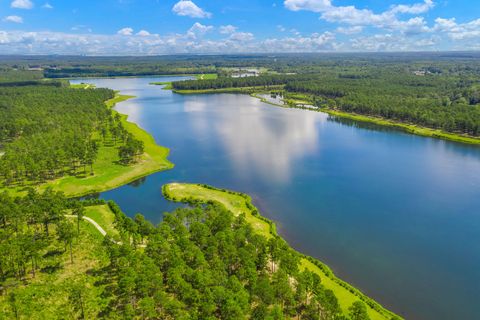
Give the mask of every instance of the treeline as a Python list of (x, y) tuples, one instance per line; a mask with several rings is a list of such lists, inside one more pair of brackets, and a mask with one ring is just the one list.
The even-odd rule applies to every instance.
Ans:
[(284, 85), (294, 76), (286, 75), (262, 75), (257, 77), (248, 77), (238, 78), (224, 77), (208, 80), (191, 80), (172, 82), (173, 89), (178, 90), (194, 90), (217, 89), (237, 87), (264, 87), (276, 85)]
[(372, 78), (363, 78), (339, 77), (331, 75), (323, 75), (314, 80), (306, 81), (291, 81), (286, 84), (285, 90), (289, 92), (311, 94), (317, 106), (337, 109), (342, 111), (380, 117), (397, 121), (411, 123), (455, 133), (468, 134), (474, 136), (480, 136), (480, 87), (471, 81), (454, 77), (432, 75), (418, 76), (399, 72), (401, 73), (385, 73)]
[[(78, 225), (85, 212), (82, 202), (66, 199), (62, 193), (54, 192), (50, 189), (40, 194), (31, 189), (26, 196), (13, 198), (6, 192), (0, 194), (0, 253), (0, 294), (7, 294), (14, 288), (21, 284), (27, 278), (34, 278), (41, 269), (45, 272), (60, 268), (58, 261), (53, 261), (45, 254), (48, 250), (57, 245), (64, 248), (65, 252), (72, 249), (72, 242), (78, 235), (79, 229)], [(75, 216), (77, 220), (68, 220), (65, 215), (68, 212)]]
[[(254, 232), (243, 216), (236, 217), (220, 205), (210, 204), (192, 208), (182, 208), (165, 215), (163, 222), (156, 227), (139, 214), (132, 219), (123, 214), (115, 203), (108, 202), (115, 217), (114, 225), (121, 235), (118, 242), (107, 237), (102, 245), (109, 260), (81, 276), (95, 288), (67, 281), (69, 294), (63, 302), (70, 318), (127, 319), (321, 319), (369, 320), (365, 304), (357, 300), (348, 310), (342, 310), (334, 293), (324, 287), (318, 275), (300, 267), (300, 255), (290, 248), (282, 239), (275, 237), (268, 239)], [(103, 202), (68, 200), (62, 194), (50, 190), (40, 193), (30, 190), (27, 196), (13, 198), (6, 193), (0, 194), (0, 293), (3, 297), (3, 312), (13, 318), (22, 318), (22, 313), (27, 311), (17, 298), (39, 273), (65, 277), (62, 265), (81, 263), (75, 260), (75, 250), (82, 250), (78, 245), (86, 245), (80, 226), (86, 206)], [(43, 282), (42, 286), (52, 286), (54, 282)], [(66, 315), (63, 311), (58, 313), (58, 318)], [(43, 290), (37, 282), (35, 290)], [(65, 299), (54, 295), (51, 299)], [(29, 305), (37, 303), (29, 300)]]
[(179, 209), (170, 214), (166, 214), (162, 223), (155, 228), (138, 218), (134, 222), (125, 217), (120, 219), (118, 224), (129, 234), (140, 233), (147, 243), (145, 250), (135, 250), (136, 244), (117, 245), (109, 243), (110, 266), (105, 270), (105, 281), (109, 288), (106, 293), (110, 303), (100, 314), (106, 318), (185, 319), (283, 319), (297, 317), (301, 319), (369, 319), (364, 303), (356, 302), (349, 310), (349, 317), (344, 315), (333, 292), (324, 288), (318, 275), (299, 268), (300, 256), (279, 238), (268, 239), (255, 233), (243, 217), (235, 217), (222, 206), (212, 204), (191, 209)]
[(111, 116), (103, 101), (113, 98), (114, 92), (108, 89), (80, 90), (64, 88), (36, 86), (0, 88), (0, 108), (3, 115), (0, 119), (0, 142), (4, 146), (3, 155), (0, 159), (0, 176), (8, 186), (17, 182), (45, 180), (60, 176), (70, 172), (75, 173), (80, 166), (90, 165), (95, 161), (98, 149), (94, 134)]
[[(306, 94), (305, 99), (310, 100), (317, 106), (366, 115), (382, 117), (387, 119), (415, 124), (435, 129), (474, 136), (480, 136), (480, 86), (478, 82), (480, 78), (480, 68), (452, 64), (438, 65), (397, 64), (379, 65), (346, 65), (339, 66), (326, 65), (321, 73), (309, 73), (293, 75), (264, 75), (257, 77), (235, 78), (223, 77), (213, 80), (192, 80), (175, 82), (171, 83), (175, 90), (194, 90), (217, 89), (236, 87), (257, 87), (261, 90), (274, 85), (284, 85), (285, 92)], [(320, 67), (316, 65), (313, 70)]]
[(68, 175), (85, 175), (90, 168), (90, 174), (94, 174), (93, 165), (97, 158), (101, 146), (112, 146), (118, 148), (118, 154), (121, 162), (127, 164), (135, 162), (144, 151), (143, 143), (134, 138), (123, 126), (120, 116), (106, 106), (104, 102), (114, 97), (114, 91), (107, 89), (95, 89), (81, 90), (58, 86), (49, 86), (38, 85), (30, 86), (0, 87), (0, 153), (0, 182), (5, 186), (24, 185), (31, 182), (35, 183)]

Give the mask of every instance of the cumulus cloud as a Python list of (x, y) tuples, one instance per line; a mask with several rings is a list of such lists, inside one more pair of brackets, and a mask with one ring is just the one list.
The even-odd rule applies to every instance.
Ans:
[(427, 12), (432, 9), (435, 5), (433, 1), (434, 0), (424, 0), (424, 2), (422, 3), (418, 3), (411, 5), (397, 5), (393, 6), (390, 10), (390, 12), (394, 13), (413, 14), (419, 14)]
[(151, 35), (150, 32), (149, 32), (145, 30), (143, 30), (139, 31), (136, 35), (141, 36), (149, 36)]
[(235, 32), (238, 28), (232, 25), (223, 25), (225, 26), (220, 26), (219, 31), (222, 34), (231, 34)]
[(11, 15), (6, 17), (5, 16), (4, 21), (8, 22), (19, 23), (23, 23), (23, 18), (19, 16), (13, 15)]
[(132, 35), (134, 30), (133, 29), (129, 27), (124, 27), (126, 28), (123, 28), (118, 31), (117, 30), (117, 34), (125, 36), (128, 36)]
[(389, 10), (382, 12), (376, 13), (369, 9), (360, 9), (352, 5), (346, 6), (337, 6), (333, 5), (331, 0), (285, 0), (284, 4), (287, 9), (294, 11), (302, 10), (315, 12), (320, 14), (320, 18), (329, 22), (336, 23), (345, 24), (353, 26), (372, 26), (378, 28), (388, 29), (403, 28), (408, 27), (408, 24), (418, 23), (420, 20), (405, 21), (398, 18), (399, 14), (419, 14), (427, 12), (435, 6), (432, 0), (428, 0), (410, 5), (403, 5), (401, 4), (392, 6)]
[(323, 12), (328, 9), (332, 7), (331, 0), (285, 0), (284, 3), (285, 7), (290, 10), (295, 11), (305, 10), (309, 11), (318, 12)]
[(193, 18), (209, 18), (213, 15), (210, 13), (205, 11), (196, 5), (193, 1), (187, 0), (181, 0), (173, 6), (172, 11), (176, 14), (180, 16), (187, 16)]
[(42, 6), (42, 8), (47, 9), (53, 9), (53, 6), (49, 3), (48, 2), (46, 3)]
[[(182, 33), (159, 35), (143, 30), (136, 32), (130, 27), (123, 28), (115, 34), (95, 34), (86, 26), (74, 26), (71, 33), (51, 32), (0, 31), (0, 54), (57, 54), (116, 55), (149, 55), (195, 53), (258, 53), (303, 52), (352, 51), (370, 51), (443, 50), (452, 48), (465, 50), (480, 49), (480, 19), (459, 24), (455, 19), (437, 18), (430, 27), (422, 16), (391, 22), (389, 26), (379, 30), (369, 29), (368, 35), (362, 32), (365, 27), (361, 25), (339, 25), (334, 30), (321, 33), (303, 34), (279, 33), (277, 37), (259, 39), (252, 33), (239, 31), (235, 27), (223, 29), (225, 36), (219, 39), (217, 34), (209, 35), (216, 27), (197, 22)], [(224, 26), (220, 26), (217, 30), (221, 31)]]
[(250, 41), (254, 40), (254, 36), (252, 33), (246, 32), (234, 32), (236, 33), (232, 33), (229, 38), (230, 40), (239, 41)]
[(29, 0), (15, 0), (11, 2), (11, 6), (12, 8), (23, 9), (32, 9), (34, 6), (33, 2)]
[(363, 31), (364, 28), (361, 26), (354, 26), (350, 27), (339, 27), (335, 30), (339, 33), (350, 35), (355, 34), (357, 34)]
[(462, 40), (476, 38), (480, 39), (480, 19), (478, 19), (465, 23), (458, 24), (455, 18), (447, 19), (441, 18), (436, 18), (434, 26), (432, 30), (445, 33), (449, 36), (448, 37), (454, 40)]
[(202, 36), (209, 32), (213, 30), (213, 26), (202, 25), (201, 23), (197, 22), (187, 31), (187, 36), (189, 36), (191, 38), (196, 38), (200, 36)]

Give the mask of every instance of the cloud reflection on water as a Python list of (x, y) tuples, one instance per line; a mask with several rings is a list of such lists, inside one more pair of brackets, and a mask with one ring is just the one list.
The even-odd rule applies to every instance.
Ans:
[[(273, 178), (278, 182), (285, 183), (290, 181), (294, 163), (309, 154), (317, 152), (319, 145), (319, 125), (326, 117), (322, 114), (297, 110), (276, 109), (274, 113), (266, 108), (275, 108), (248, 96), (234, 95), (222, 95), (221, 100), (223, 104), (219, 105), (210, 99), (200, 99), (193, 97), (185, 100), (184, 111), (190, 114), (191, 127), (197, 136), (203, 136), (211, 131), (221, 140), (223, 146), (235, 167), (236, 174), (241, 177), (254, 179), (258, 175)], [(285, 118), (285, 111), (289, 113)]]

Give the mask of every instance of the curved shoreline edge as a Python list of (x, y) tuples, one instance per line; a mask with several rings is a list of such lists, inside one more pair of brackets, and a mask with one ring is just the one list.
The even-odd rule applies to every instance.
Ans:
[[(275, 224), (273, 221), (260, 215), (258, 209), (252, 204), (252, 200), (249, 195), (242, 193), (224, 189), (220, 189), (204, 184), (172, 183), (162, 185), (162, 194), (167, 200), (192, 204), (207, 204), (213, 202), (219, 203), (236, 215), (245, 214), (246, 221), (250, 223), (256, 232), (267, 237), (280, 237), (277, 232)], [(323, 283), (326, 288), (333, 290), (344, 312), (355, 300), (360, 300), (366, 304), (369, 315), (372, 320), (379, 319), (401, 319), (398, 315), (386, 309), (377, 302), (363, 293), (358, 289), (346, 282), (336, 277), (332, 270), (325, 264), (318, 260), (295, 250), (299, 255), (301, 259), (300, 268), (307, 269), (320, 275)]]
[[(119, 103), (131, 99), (136, 98), (135, 96), (123, 95), (117, 91), (115, 97), (112, 99), (105, 101), (106, 106), (111, 109), (116, 113), (120, 115), (122, 123), (127, 131), (128, 131), (144, 143), (145, 151), (144, 155), (142, 157), (142, 163), (138, 163), (131, 166), (132, 171), (138, 171), (138, 173), (128, 175), (128, 171), (124, 178), (121, 174), (108, 180), (102, 188), (95, 188), (94, 184), (90, 190), (84, 190), (80, 192), (72, 193), (65, 192), (66, 195), (70, 197), (82, 197), (94, 193), (99, 193), (108, 191), (120, 187), (157, 172), (169, 170), (174, 168), (174, 164), (168, 160), (170, 149), (166, 147), (157, 144), (153, 136), (145, 130), (141, 128), (138, 124), (128, 121), (128, 115), (120, 113), (113, 108)], [(151, 165), (147, 167), (148, 163)]]
[[(128, 116), (117, 111), (114, 108), (116, 104), (136, 97), (121, 94), (117, 91), (112, 99), (105, 101), (105, 105), (119, 115), (122, 123), (126, 130), (144, 143), (145, 151), (140, 162), (129, 166), (120, 165), (116, 163), (117, 152), (115, 148), (105, 147), (99, 152), (99, 156), (94, 165), (96, 175), (84, 177), (67, 176), (45, 182), (39, 185), (31, 186), (38, 190), (42, 191), (51, 186), (55, 191), (61, 191), (68, 197), (77, 198), (97, 193), (105, 192), (120, 187), (157, 172), (173, 169), (175, 165), (167, 159), (171, 149), (157, 144), (153, 136), (135, 123), (128, 121)], [(0, 189), (9, 191), (13, 194), (23, 194), (25, 186), (20, 186), (13, 188)]]
[[(295, 106), (283, 105), (268, 101), (268, 100), (258, 95), (259, 94), (268, 92), (259, 91), (254, 87), (246, 87), (244, 88), (228, 88), (216, 89), (194, 90), (172, 90), (172, 92), (183, 95), (204, 94), (227, 93), (248, 94), (253, 97), (258, 99), (267, 104), (274, 106), (291, 109), (303, 109), (318, 112), (323, 112), (336, 117), (367, 123), (372, 123), (377, 125), (399, 129), (403, 132), (420, 136), (444, 140), (473, 145), (480, 145), (480, 138), (447, 132), (439, 129), (434, 129), (413, 124), (400, 122), (379, 117), (363, 115), (336, 110), (325, 107), (316, 109), (299, 106)], [(272, 90), (279, 89), (271, 87)], [(169, 88), (165, 88), (165, 90), (169, 90)]]

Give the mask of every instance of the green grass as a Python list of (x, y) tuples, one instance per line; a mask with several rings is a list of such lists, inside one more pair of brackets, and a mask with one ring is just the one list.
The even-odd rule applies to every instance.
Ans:
[[(165, 147), (157, 145), (153, 137), (148, 133), (135, 124), (127, 121), (127, 116), (121, 114), (121, 120), (126, 130), (133, 134), (135, 138), (144, 142), (145, 151), (138, 162), (132, 165), (124, 165), (119, 163), (119, 159), (117, 147), (113, 146), (100, 146), (98, 153), (97, 158), (93, 166), (94, 175), (90, 175), (88, 169), (86, 175), (80, 176), (67, 176), (38, 185), (34, 186), (37, 190), (44, 190), (48, 187), (52, 187), (54, 190), (63, 192), (70, 197), (77, 197), (92, 193), (107, 191), (134, 181), (138, 179), (156, 172), (173, 168), (174, 166), (167, 158), (169, 154), (169, 149)], [(114, 98), (105, 102), (108, 107), (112, 107), (117, 103), (134, 97), (117, 94)], [(15, 194), (23, 194), (25, 187), (9, 187), (4, 189)]]
[[(197, 184), (170, 183), (161, 187), (165, 197), (173, 201), (183, 202), (198, 201), (203, 202), (214, 201), (221, 204), (235, 215), (245, 214), (247, 220), (259, 234), (263, 235), (268, 238), (278, 236), (276, 232), (275, 225), (267, 219), (259, 215), (258, 211), (253, 205), (249, 196), (244, 194)], [(346, 312), (353, 302), (360, 300), (366, 303), (369, 316), (373, 320), (391, 319), (395, 314), (384, 308), (376, 302), (345, 282), (337, 278), (329, 268), (318, 260), (302, 255), (300, 268), (307, 269), (318, 274), (321, 278), (323, 285), (334, 292), (339, 301), (341, 308)]]
[(163, 192), (166, 197), (173, 200), (184, 201), (188, 199), (193, 199), (203, 201), (215, 201), (222, 204), (226, 209), (230, 211), (235, 215), (245, 214), (247, 221), (252, 224), (257, 231), (268, 238), (273, 237), (270, 231), (271, 227), (269, 223), (253, 215), (252, 210), (247, 207), (252, 204), (250, 197), (238, 193), (223, 191), (215, 189), (208, 189), (200, 185), (171, 183), (163, 187)]
[[(105, 289), (104, 285), (94, 285), (101, 278), (93, 273), (86, 274), (90, 271), (98, 270), (108, 264), (108, 255), (102, 244), (104, 238), (88, 221), (81, 221), (79, 237), (74, 240), (73, 249), (73, 265), (70, 261), (70, 251), (63, 252), (63, 244), (49, 247), (46, 251), (58, 251), (62, 254), (51, 256), (50, 263), (58, 262), (62, 267), (51, 274), (37, 271), (35, 279), (30, 276), (23, 282), (19, 284), (14, 288), (9, 289), (8, 293), (14, 292), (17, 299), (17, 306), (20, 319), (71, 319), (75, 318), (71, 305), (68, 300), (70, 283), (81, 283), (84, 288), (84, 301), (86, 312), (86, 319), (93, 319), (98, 312), (109, 302), (100, 296)], [(7, 299), (7, 295), (0, 295), (0, 320), (15, 319), (12, 309)], [(89, 212), (103, 211), (103, 206), (89, 208)]]
[(451, 133), (436, 129), (432, 129), (411, 124), (404, 123), (385, 119), (381, 118), (362, 115), (344, 112), (327, 108), (323, 108), (319, 110), (326, 113), (331, 115), (353, 120), (372, 123), (380, 125), (398, 128), (406, 132), (422, 136), (435, 138), (458, 142), (470, 144), (480, 144), (480, 138), (477, 138), (469, 136)]
[(97, 206), (91, 207), (86, 207), (85, 216), (91, 218), (101, 226), (107, 233), (107, 235), (115, 239), (119, 237), (119, 233), (114, 224), (115, 216), (108, 205), (101, 205)]
[(196, 75), (197, 80), (213, 80), (218, 78), (218, 75), (216, 74), (199, 74), (201, 75)]
[(70, 84), (70, 87), (76, 89), (90, 89), (95, 88), (95, 85), (86, 83), (82, 83), (78, 84)]

